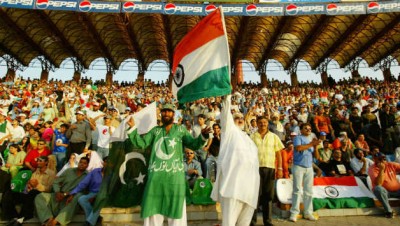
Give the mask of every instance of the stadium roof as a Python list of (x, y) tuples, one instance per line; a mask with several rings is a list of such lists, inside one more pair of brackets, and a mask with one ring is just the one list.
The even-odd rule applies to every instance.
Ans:
[[(201, 20), (203, 16), (193, 15), (172, 15), (148, 13), (102, 13), (70, 11), (40, 10), (8, 8), (0, 8), (0, 56), (7, 54), (26, 66), (36, 57), (41, 56), (54, 66), (59, 67), (66, 58), (72, 58), (86, 68), (97, 58), (103, 57), (114, 70), (118, 69), (124, 60), (135, 58), (138, 62), (139, 70), (146, 71), (151, 63), (156, 60), (164, 60), (170, 64), (172, 60), (174, 48), (186, 33)], [(332, 16), (323, 14), (317, 15), (282, 16), (225, 16), (231, 55), (231, 60), (233, 64), (239, 60), (247, 60), (252, 63), (257, 70), (263, 69), (269, 59), (274, 59), (281, 63), (284, 69), (288, 69), (295, 64), (296, 60), (302, 59), (308, 63), (312, 69), (316, 69), (324, 60), (329, 58), (337, 61), (340, 67), (344, 67), (358, 57), (364, 58), (369, 66), (373, 66), (390, 55), (400, 63), (400, 12), (395, 12), (385, 13), (342, 15)]]

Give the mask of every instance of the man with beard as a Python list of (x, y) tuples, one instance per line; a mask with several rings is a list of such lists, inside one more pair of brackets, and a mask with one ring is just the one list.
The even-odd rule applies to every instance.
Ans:
[(147, 134), (140, 136), (137, 131), (133, 117), (127, 122), (131, 128), (128, 132), (129, 138), (135, 148), (144, 150), (151, 146), (151, 152), (149, 161), (148, 178), (143, 197), (141, 213), (141, 217), (144, 218), (144, 225), (163, 225), (164, 217), (168, 218), (169, 225), (180, 226), (187, 226), (185, 197), (186, 193), (186, 186), (183, 159), (183, 146), (191, 149), (196, 150), (203, 146), (209, 134), (210, 129), (206, 128), (201, 131), (202, 136), (195, 138), (182, 126), (173, 123), (174, 117), (174, 105), (170, 104), (165, 104), (161, 110), (161, 114), (162, 126), (157, 126), (150, 130)]

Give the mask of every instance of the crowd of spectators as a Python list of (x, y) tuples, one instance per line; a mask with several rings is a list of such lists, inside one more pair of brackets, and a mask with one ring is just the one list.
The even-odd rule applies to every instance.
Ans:
[[(101, 167), (103, 158), (109, 156), (110, 144), (110, 137), (114, 131), (127, 116), (139, 111), (152, 102), (156, 102), (159, 110), (162, 105), (171, 103), (176, 106), (174, 122), (182, 125), (196, 137), (205, 126), (213, 129), (207, 144), (199, 150), (185, 149), (187, 178), (193, 185), (193, 178), (206, 177), (214, 182), (220, 139), (221, 97), (204, 98), (191, 103), (179, 104), (165, 83), (157, 84), (149, 80), (139, 83), (115, 83), (111, 86), (93, 82), (89, 79), (82, 79), (79, 83), (73, 82), (26, 80), (19, 78), (12, 82), (0, 83), (0, 146), (1, 178), (14, 178), (20, 170), (28, 169), (34, 172), (41, 167), (39, 163), (42, 156), (54, 156), (54, 172), (59, 175), (67, 169), (77, 167), (82, 156), (94, 157), (87, 169)], [(312, 128), (312, 136), (319, 139), (321, 143), (316, 147), (320, 157), (314, 159), (314, 168), (317, 176), (336, 176), (354, 175), (362, 177), (367, 176), (369, 167), (375, 164), (370, 160), (378, 153), (385, 153), (389, 161), (400, 162), (400, 101), (398, 93), (400, 89), (400, 80), (387, 83), (367, 78), (356, 80), (343, 80), (326, 87), (311, 83), (304, 83), (295, 87), (276, 81), (270, 81), (264, 88), (260, 84), (246, 83), (237, 86), (232, 94), (232, 112), (237, 125), (250, 136), (257, 131), (257, 118), (263, 116), (268, 122), (268, 129), (279, 137), (285, 147), (281, 150), (282, 162), (282, 173), (277, 173), (276, 177), (290, 178), (293, 161), (293, 138), (300, 134), (301, 125), (308, 122)], [(4, 193), (8, 185), (2, 181), (0, 191)], [(51, 218), (49, 224), (54, 223), (55, 218)], [(47, 192), (47, 188), (39, 191)]]

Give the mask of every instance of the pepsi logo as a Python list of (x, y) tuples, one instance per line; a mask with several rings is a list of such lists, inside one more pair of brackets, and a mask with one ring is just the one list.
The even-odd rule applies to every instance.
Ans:
[(91, 2), (89, 1), (82, 1), (79, 5), (79, 10), (83, 12), (87, 12), (91, 10), (92, 6)]
[(107, 129), (103, 129), (102, 132), (103, 135), (105, 135), (109, 132), (108, 131)]
[(167, 3), (169, 4), (166, 4), (164, 8), (164, 12), (167, 14), (174, 14), (176, 10), (176, 8), (175, 4), (171, 3)]
[(374, 13), (378, 13), (380, 11), (380, 7), (379, 3), (375, 2), (370, 2), (367, 7), (368, 11)]
[(46, 9), (48, 6), (48, 0), (37, 0), (36, 3), (36, 8), (41, 9)]
[(327, 10), (327, 14), (333, 15), (337, 14), (338, 10), (338, 6), (335, 4), (328, 4), (326, 10)]
[(215, 5), (211, 4), (210, 4), (205, 7), (205, 11), (207, 15), (212, 12), (216, 10), (217, 8)]
[(246, 10), (247, 15), (253, 16), (257, 14), (257, 6), (253, 4), (249, 4), (251, 5), (247, 5)]
[(296, 15), (298, 11), (298, 7), (294, 4), (289, 4), (291, 5), (286, 6), (286, 13), (289, 15)]
[(133, 2), (125, 2), (123, 5), (123, 10), (127, 12), (132, 12), (134, 11), (135, 3)]

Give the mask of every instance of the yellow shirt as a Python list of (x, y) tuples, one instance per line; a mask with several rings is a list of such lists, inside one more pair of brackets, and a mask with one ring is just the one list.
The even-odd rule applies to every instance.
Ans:
[(275, 169), (275, 159), (276, 153), (284, 148), (284, 146), (281, 141), (279, 137), (275, 134), (271, 132), (269, 132), (264, 136), (263, 140), (261, 136), (257, 131), (250, 136), (256, 145), (258, 149), (259, 167), (266, 167)]
[(36, 179), (38, 180), (38, 184), (36, 188), (35, 189), (41, 192), (50, 192), (52, 188), (53, 182), (56, 176), (54, 171), (49, 169), (45, 169), (47, 170), (43, 173), (40, 172), (40, 169), (37, 169), (32, 175), (31, 179)]

